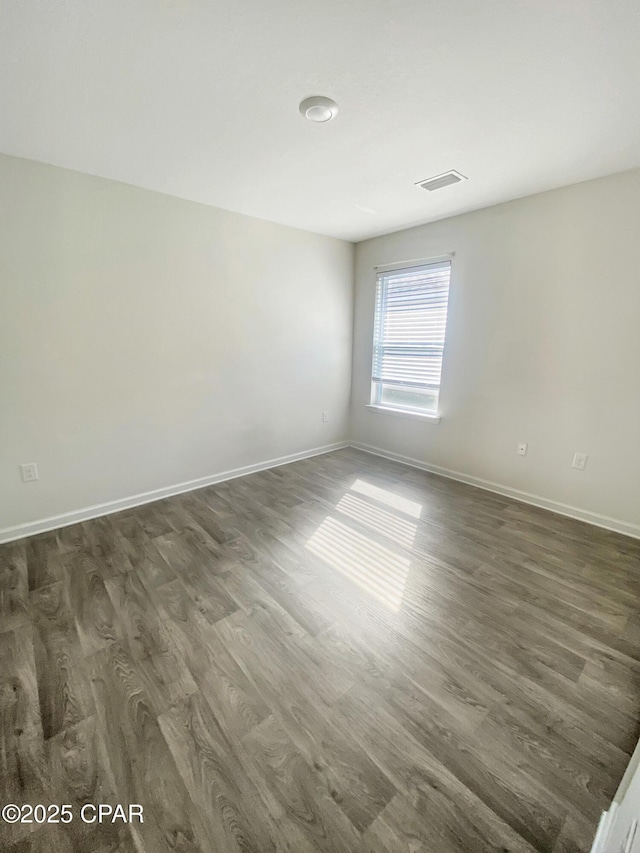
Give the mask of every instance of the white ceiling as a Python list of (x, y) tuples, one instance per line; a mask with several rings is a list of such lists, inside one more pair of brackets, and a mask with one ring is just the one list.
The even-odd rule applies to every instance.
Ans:
[[(294, 226), (354, 240), (640, 165), (640, 1), (632, 0), (263, 0), (3, 0), (0, 15), (0, 150)], [(328, 125), (312, 125), (297, 113), (300, 100), (315, 93), (330, 96), (340, 104), (340, 116)], [(470, 177), (468, 181), (431, 194), (413, 186), (415, 182), (453, 168)]]

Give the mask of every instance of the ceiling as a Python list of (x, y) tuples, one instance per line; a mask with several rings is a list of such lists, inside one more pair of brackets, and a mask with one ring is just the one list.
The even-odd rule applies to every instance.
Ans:
[[(640, 165), (640, 2), (629, 0), (232, 0), (4, 0), (0, 14), (0, 151), (96, 175), (317, 232), (355, 240)], [(313, 125), (298, 114), (299, 101), (317, 93), (337, 100), (341, 115), (328, 125)], [(451, 169), (461, 171), (470, 180), (429, 194), (414, 183)]]

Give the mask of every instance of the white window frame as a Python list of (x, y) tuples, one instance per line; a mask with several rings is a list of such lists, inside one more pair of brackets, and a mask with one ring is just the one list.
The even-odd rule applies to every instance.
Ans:
[[(410, 273), (417, 273), (432, 266), (434, 272), (445, 265), (449, 264), (449, 278), (446, 290), (445, 318), (438, 342), (431, 345), (437, 347), (442, 346), (442, 355), (444, 360), (444, 353), (448, 315), (448, 300), (450, 289), (452, 255), (443, 257), (377, 268), (374, 319), (370, 401), (367, 407), (370, 411), (438, 423), (440, 419), (439, 411), (441, 384), (441, 369), (437, 381), (425, 382), (423, 386), (415, 384), (403, 385), (399, 382), (386, 381), (376, 378), (376, 364), (381, 340), (383, 336), (386, 311), (383, 301), (390, 283), (394, 276)], [(408, 405), (395, 405), (382, 401), (385, 386), (400, 391), (420, 391), (436, 397), (435, 409)], [(429, 341), (425, 340), (424, 344), (429, 345)]]

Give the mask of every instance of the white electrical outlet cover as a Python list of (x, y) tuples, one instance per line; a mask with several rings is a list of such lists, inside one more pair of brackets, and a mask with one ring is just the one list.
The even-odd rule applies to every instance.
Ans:
[(21, 474), (23, 482), (28, 482), (37, 481), (39, 478), (36, 463), (28, 463), (20, 465)]
[(583, 470), (585, 469), (588, 457), (587, 454), (576, 452), (573, 457), (572, 467), (578, 470)]

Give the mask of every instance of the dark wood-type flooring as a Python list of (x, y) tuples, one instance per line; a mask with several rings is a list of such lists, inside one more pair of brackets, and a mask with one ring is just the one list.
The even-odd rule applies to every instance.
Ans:
[(144, 825), (0, 825), (0, 850), (57, 853), (232, 853), (236, 851), (439, 853), (490, 851), (570, 853), (588, 851), (601, 810), (607, 808), (638, 738), (640, 714), (640, 542), (349, 449), (270, 470), (0, 547), (0, 802), (5, 803), (138, 803), (144, 805)]

